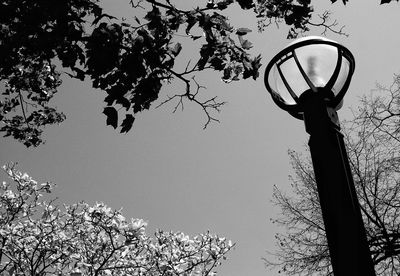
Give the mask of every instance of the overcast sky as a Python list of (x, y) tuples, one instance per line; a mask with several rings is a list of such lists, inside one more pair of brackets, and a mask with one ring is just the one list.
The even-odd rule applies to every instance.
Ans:
[[(277, 275), (277, 272), (266, 270), (261, 258), (266, 256), (266, 250), (274, 251), (274, 234), (285, 229), (276, 229), (269, 220), (280, 211), (270, 203), (273, 184), (290, 192), (288, 176), (291, 172), (287, 152), (289, 148), (303, 151), (308, 138), (301, 121), (294, 119), (274, 105), (264, 87), (263, 74), (267, 62), (290, 41), (286, 40), (287, 29), (283, 26), (278, 30), (273, 25), (263, 33), (257, 33), (254, 15), (233, 7), (228, 14), (235, 27), (247, 27), (255, 30), (248, 36), (254, 44), (254, 52), (263, 54), (263, 65), (260, 78), (256, 81), (248, 80), (238, 83), (224, 84), (215, 73), (211, 72), (199, 76), (197, 80), (208, 87), (206, 93), (213, 93), (228, 103), (217, 116), (220, 122), (203, 129), (206, 117), (198, 107), (186, 102), (184, 112), (172, 113), (174, 105), (169, 105), (143, 113), (137, 118), (131, 131), (123, 136), (105, 125), (105, 118), (102, 114), (104, 93), (91, 88), (90, 83), (84, 83), (66, 78), (53, 103), (68, 116), (62, 125), (46, 129), (46, 144), (36, 149), (28, 149), (9, 138), (0, 139), (0, 162), (17, 161), (21, 170), (29, 172), (33, 177), (41, 181), (52, 181), (58, 184), (55, 194), (64, 202), (71, 203), (82, 200), (92, 203), (102, 201), (114, 208), (123, 207), (125, 217), (143, 218), (148, 221), (150, 234), (157, 228), (165, 230), (182, 231), (191, 235), (209, 230), (234, 241), (238, 245), (220, 269), (219, 275), (231, 276), (254, 275)], [(318, 0), (315, 9), (322, 10), (326, 7), (334, 12), (332, 16), (344, 25), (349, 38), (328, 33), (328, 37), (341, 43), (352, 51), (356, 60), (356, 71), (342, 109), (338, 114), (342, 119), (349, 116), (349, 106), (357, 106), (357, 98), (373, 89), (376, 82), (390, 84), (393, 74), (400, 72), (400, 38), (397, 28), (400, 24), (400, 6), (397, 2), (380, 7), (378, 1), (361, 1), (351, 0), (345, 8), (340, 1), (331, 6), (329, 0)], [(128, 17), (137, 13), (129, 7), (128, 0), (103, 0), (107, 10)], [(180, 87), (172, 86), (165, 89), (159, 98), (163, 99)], [(321, 30), (317, 29), (308, 34), (319, 35)], [(197, 53), (190, 49), (188, 55)]]

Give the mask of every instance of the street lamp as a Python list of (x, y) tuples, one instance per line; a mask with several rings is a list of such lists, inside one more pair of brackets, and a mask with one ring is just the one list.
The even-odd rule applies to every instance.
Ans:
[(315, 36), (297, 39), (275, 56), (266, 67), (264, 82), (275, 103), (296, 118), (304, 120), (306, 130), (310, 135), (309, 144), (328, 244), (334, 275), (339, 276), (371, 276), (375, 274), (360, 210), (345, 146), (336, 111), (341, 108), (344, 95), (348, 89), (355, 65), (354, 58), (350, 51), (343, 46), (331, 40)]

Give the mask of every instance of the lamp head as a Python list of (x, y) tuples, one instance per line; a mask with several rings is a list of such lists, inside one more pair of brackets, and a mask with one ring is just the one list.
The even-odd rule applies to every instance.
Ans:
[(300, 96), (305, 92), (310, 90), (315, 93), (322, 93), (327, 106), (331, 107), (337, 110), (341, 108), (344, 95), (347, 91), (355, 66), (354, 57), (348, 49), (334, 41), (322, 37), (314, 36), (310, 36), (295, 40), (273, 58), (267, 66), (264, 77), (264, 82), (274, 101), (278, 106), (287, 111), (296, 118), (303, 119), (303, 107), (301, 103)]

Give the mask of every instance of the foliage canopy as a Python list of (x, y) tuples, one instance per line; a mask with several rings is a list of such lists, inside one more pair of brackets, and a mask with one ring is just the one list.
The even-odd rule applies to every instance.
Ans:
[[(166, 99), (163, 103), (175, 101), (177, 107), (187, 100), (198, 104), (207, 116), (205, 125), (217, 120), (213, 115), (224, 103), (217, 100), (217, 96), (207, 99), (201, 98), (199, 92), (201, 87), (194, 78), (196, 73), (205, 70), (221, 71), (221, 78), (226, 82), (258, 77), (261, 64), (261, 56), (251, 56), (250, 51), (252, 44), (245, 37), (250, 30), (244, 27), (232, 27), (223, 12), (229, 7), (238, 4), (241, 9), (253, 11), (261, 30), (272, 23), (284, 23), (291, 27), (288, 37), (294, 37), (316, 25), (333, 30), (334, 26), (326, 24), (327, 13), (321, 23), (311, 22), (312, 7), (310, 0), (237, 0), (221, 0), (199, 1), (198, 6), (190, 9), (179, 8), (179, 2), (147, 0), (129, 1), (133, 11), (143, 12), (143, 18), (132, 16), (132, 20), (119, 19), (104, 12), (98, 0), (63, 0), (55, 6), (51, 0), (1, 0), (0, 5), (0, 84), (3, 91), (0, 103), (1, 132), (18, 140), (28, 146), (37, 146), (43, 142), (41, 136), (45, 125), (58, 124), (65, 120), (65, 115), (49, 104), (61, 84), (61, 72), (80, 80), (90, 79), (93, 86), (106, 92), (104, 113), (107, 117), (106, 123), (124, 134), (131, 129), (137, 113), (148, 109), (154, 101), (158, 99), (161, 88), (173, 80), (182, 81), (184, 91)], [(198, 60), (187, 60), (185, 68), (176, 68), (175, 63), (182, 50), (184, 39), (187, 43), (201, 41)]]
[[(213, 70), (220, 72), (222, 80), (228, 83), (248, 78), (257, 79), (261, 65), (261, 55), (251, 55), (252, 43), (246, 39), (246, 34), (252, 31), (244, 26), (231, 26), (225, 10), (237, 4), (241, 9), (251, 11), (257, 20), (259, 32), (274, 23), (289, 25), (288, 39), (308, 31), (312, 27), (322, 28), (323, 34), (327, 31), (344, 34), (336, 21), (329, 23), (329, 11), (312, 20), (314, 10), (310, 0), (219, 0), (197, 1), (193, 9), (181, 8), (179, 1), (163, 0), (128, 0), (133, 13), (142, 14), (141, 18), (132, 15), (129, 20), (125, 18), (117, 18), (104, 12), (98, 0), (61, 0), (56, 6), (51, 0), (1, 0), (0, 5), (0, 88), (2, 92), (0, 103), (1, 132), (29, 146), (38, 146), (43, 142), (42, 135), (44, 126), (61, 123), (66, 117), (63, 113), (50, 105), (50, 101), (59, 89), (63, 73), (80, 80), (90, 79), (92, 86), (106, 92), (104, 112), (107, 124), (125, 133), (131, 130), (137, 113), (147, 110), (158, 98), (162, 87), (175, 80), (182, 82), (184, 92), (177, 92), (163, 100), (160, 105), (173, 101), (176, 109), (184, 104), (184, 100), (195, 103), (203, 110), (206, 117), (205, 128), (211, 121), (218, 121), (215, 115), (224, 103), (215, 96), (208, 98), (201, 95), (200, 91), (203, 87), (195, 79), (196, 74), (205, 70)], [(185, 44), (196, 47), (201, 41), (198, 60), (185, 60), (183, 68), (175, 66)], [(347, 0), (341, 0), (345, 5)], [(392, 2), (387, 0), (380, 3)]]

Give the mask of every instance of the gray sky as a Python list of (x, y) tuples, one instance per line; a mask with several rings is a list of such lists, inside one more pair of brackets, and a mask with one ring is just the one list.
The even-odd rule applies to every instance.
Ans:
[[(66, 78), (54, 102), (57, 107), (66, 113), (67, 119), (62, 125), (46, 129), (46, 144), (36, 149), (28, 149), (10, 139), (0, 139), (0, 162), (17, 161), (21, 170), (29, 172), (34, 178), (43, 181), (52, 181), (58, 184), (55, 194), (63, 201), (70, 203), (82, 200), (89, 202), (102, 201), (114, 208), (124, 207), (124, 216), (142, 218), (149, 222), (149, 234), (157, 228), (166, 230), (181, 231), (191, 235), (209, 230), (237, 243), (236, 249), (228, 255), (229, 259), (221, 266), (219, 275), (239, 276), (244, 275), (279, 275), (265, 269), (261, 258), (274, 249), (274, 235), (278, 230), (268, 220), (279, 212), (270, 202), (273, 184), (289, 191), (288, 175), (291, 171), (287, 154), (289, 148), (302, 150), (308, 139), (301, 121), (296, 120), (275, 106), (264, 88), (263, 72), (268, 61), (289, 42), (285, 39), (287, 30), (283, 25), (279, 30), (272, 26), (263, 33), (256, 33), (255, 17), (236, 8), (229, 10), (228, 14), (235, 27), (248, 27), (254, 30), (249, 36), (254, 45), (254, 52), (263, 54), (263, 65), (260, 78), (256, 81), (248, 80), (237, 83), (225, 84), (212, 72), (200, 75), (197, 80), (208, 87), (206, 93), (214, 93), (228, 103), (217, 116), (222, 123), (211, 125), (203, 131), (205, 117), (197, 106), (186, 103), (184, 112), (171, 113), (173, 105), (151, 110), (138, 116), (131, 131), (124, 136), (105, 126), (105, 118), (102, 114), (104, 93), (91, 88), (88, 82), (84, 83)], [(356, 58), (356, 72), (339, 116), (343, 119), (350, 115), (349, 106), (357, 106), (357, 97), (369, 92), (375, 86), (375, 82), (390, 84), (393, 74), (400, 72), (400, 40), (396, 27), (400, 25), (400, 4), (395, 3), (379, 7), (379, 1), (361, 1), (351, 0), (345, 8), (341, 2), (331, 6), (329, 0), (315, 1), (317, 10), (328, 8), (334, 11), (333, 17), (346, 26), (349, 37), (328, 34), (328, 38), (338, 41), (351, 50)], [(128, 7), (128, 0), (102, 0), (108, 10), (127, 16), (136, 12)], [(173, 85), (166, 88), (159, 98), (163, 99), (179, 87)], [(319, 35), (320, 30), (314, 30), (309, 35)]]

